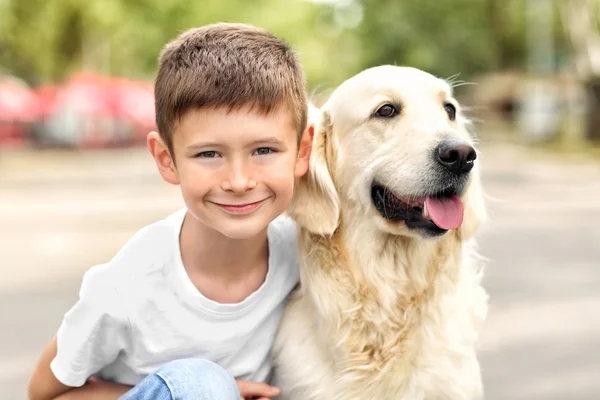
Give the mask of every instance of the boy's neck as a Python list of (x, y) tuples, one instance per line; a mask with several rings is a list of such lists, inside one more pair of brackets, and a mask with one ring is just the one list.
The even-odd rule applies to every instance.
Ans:
[(265, 269), (268, 256), (268, 247), (267, 230), (260, 234), (248, 239), (231, 239), (197, 221), (187, 212), (181, 231), (179, 241), (182, 259), (186, 270), (190, 276), (199, 274), (223, 282), (239, 281), (256, 274), (256, 269)]

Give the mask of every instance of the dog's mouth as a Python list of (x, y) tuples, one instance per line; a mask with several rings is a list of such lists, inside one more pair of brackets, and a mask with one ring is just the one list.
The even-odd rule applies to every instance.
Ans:
[(371, 188), (371, 196), (374, 206), (384, 219), (395, 221), (404, 221), (407, 228), (425, 230), (427, 234), (434, 236), (443, 234), (451, 229), (457, 229), (462, 224), (464, 213), (463, 203), (459, 197), (460, 190), (454, 186), (428, 196), (407, 198), (401, 197), (385, 186), (373, 181)]

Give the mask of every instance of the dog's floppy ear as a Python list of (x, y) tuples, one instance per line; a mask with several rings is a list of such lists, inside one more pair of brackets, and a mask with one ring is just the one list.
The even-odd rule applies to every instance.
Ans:
[(301, 226), (313, 233), (328, 235), (333, 234), (339, 224), (340, 210), (340, 201), (329, 168), (329, 162), (328, 158), (333, 156), (331, 137), (331, 120), (328, 113), (314, 108), (309, 115), (309, 124), (313, 124), (314, 134), (308, 172), (303, 176), (296, 180), (293, 199), (288, 211), (289, 215)]
[(471, 173), (472, 174), (471, 181), (465, 196), (463, 199), (464, 207), (464, 217), (463, 222), (459, 230), (462, 240), (467, 240), (474, 236), (482, 222), (483, 223), (487, 218), (487, 214), (485, 206), (483, 191), (480, 178), (480, 172), (478, 167), (476, 166)]

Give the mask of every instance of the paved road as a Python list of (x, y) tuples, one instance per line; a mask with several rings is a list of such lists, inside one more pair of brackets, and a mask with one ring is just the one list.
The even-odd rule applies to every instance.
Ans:
[[(481, 235), (481, 253), (489, 258), (485, 284), (491, 295), (490, 313), (482, 335), (480, 353), (488, 400), (531, 400), (600, 399), (600, 202), (600, 160), (595, 163), (576, 158), (544, 155), (511, 144), (483, 143), (484, 182), (489, 196), (490, 220)], [(75, 301), (82, 274), (89, 266), (106, 261), (139, 227), (164, 216), (182, 205), (175, 188), (162, 183), (144, 150), (76, 153), (59, 152), (0, 154), (0, 400), (24, 399), (26, 382), (36, 359), (57, 328), (63, 314)]]

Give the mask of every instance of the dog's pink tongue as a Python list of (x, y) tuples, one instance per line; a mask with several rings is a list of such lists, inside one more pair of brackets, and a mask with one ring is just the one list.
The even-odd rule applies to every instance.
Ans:
[(426, 205), (429, 216), (437, 226), (443, 229), (456, 229), (462, 224), (464, 212), (462, 201), (455, 195), (448, 198), (441, 198), (435, 199), (428, 197), (426, 199)]

